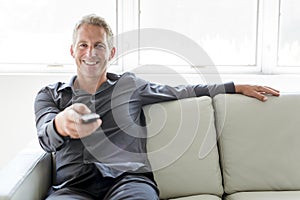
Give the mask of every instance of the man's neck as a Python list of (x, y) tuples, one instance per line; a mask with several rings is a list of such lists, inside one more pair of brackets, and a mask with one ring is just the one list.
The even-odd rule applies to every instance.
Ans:
[(85, 91), (91, 94), (94, 94), (97, 90), (103, 83), (107, 81), (107, 78), (106, 73), (97, 79), (91, 78), (92, 79), (87, 78), (83, 78), (79, 76), (78, 75), (74, 83), (74, 88), (76, 89), (80, 89)]

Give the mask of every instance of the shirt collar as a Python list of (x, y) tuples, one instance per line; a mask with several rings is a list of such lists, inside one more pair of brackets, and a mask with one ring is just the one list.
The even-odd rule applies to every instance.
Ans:
[[(110, 85), (114, 85), (121, 76), (113, 73), (107, 73), (107, 81), (104, 83)], [(69, 88), (73, 90), (74, 90), (74, 82), (77, 77), (77, 75), (74, 75), (70, 80), (68, 83), (65, 83), (61, 85), (58, 89), (58, 91), (59, 91)]]
[(121, 76), (113, 73), (107, 73), (107, 83), (111, 85), (114, 85), (116, 82)]
[(72, 89), (73, 87), (74, 82), (77, 76), (73, 76), (69, 82), (68, 83), (64, 83), (58, 88), (58, 92), (59, 91), (69, 88)]

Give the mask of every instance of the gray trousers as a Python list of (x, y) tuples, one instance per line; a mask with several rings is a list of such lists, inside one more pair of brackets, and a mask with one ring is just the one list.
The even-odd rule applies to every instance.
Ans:
[(158, 190), (155, 184), (148, 178), (143, 176), (135, 175), (126, 175), (121, 179), (114, 184), (106, 191), (101, 193), (98, 197), (93, 196), (83, 191), (73, 188), (68, 187), (60, 189), (54, 192), (49, 196), (48, 196), (46, 200), (96, 200), (94, 199), (101, 200), (159, 200), (158, 194)]

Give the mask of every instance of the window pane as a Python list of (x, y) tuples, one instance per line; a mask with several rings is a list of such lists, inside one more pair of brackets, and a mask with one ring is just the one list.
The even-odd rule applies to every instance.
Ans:
[[(256, 65), (256, 42), (257, 20), (257, 1), (251, 0), (189, 0), (140, 0), (140, 7), (141, 12), (140, 17), (140, 24), (141, 28), (158, 28), (169, 29), (185, 35), (197, 43), (205, 50), (216, 65)], [(141, 60), (142, 64), (147, 64), (153, 62), (153, 54), (148, 52), (141, 52)], [(172, 59), (166, 61), (167, 57), (164, 55), (165, 51), (161, 56), (155, 55), (156, 58), (163, 58), (159, 62), (179, 64)]]
[(300, 10), (300, 0), (281, 0), (280, 13), (281, 11), (280, 20), (279, 40), (278, 59), (278, 65), (283, 66), (300, 66), (300, 14), (299, 16)]
[(85, 0), (84, 2), (79, 0), (68, 1), (58, 0), (0, 0), (0, 47), (0, 63), (16, 63), (57, 64), (73, 64), (73, 60), (69, 53), (70, 46), (72, 42), (72, 33), (74, 25), (82, 16), (93, 13), (104, 17), (112, 27), (114, 33), (116, 29), (116, 5), (115, 1), (99, 0)]

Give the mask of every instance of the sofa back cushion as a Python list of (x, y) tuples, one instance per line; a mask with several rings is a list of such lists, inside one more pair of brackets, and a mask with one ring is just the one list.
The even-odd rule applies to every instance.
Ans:
[(236, 94), (234, 95), (219, 95), (214, 98), (214, 102), (216, 117), (216, 126), (218, 131), (221, 163), (223, 174), (225, 192), (229, 194), (240, 191), (250, 191), (291, 190), (300, 190), (300, 175), (299, 171), (300, 167), (300, 95), (283, 95), (279, 97), (269, 97), (268, 102), (261, 102), (255, 99)]
[(148, 155), (154, 174), (156, 180), (161, 193), (161, 198), (171, 198), (199, 194), (212, 194), (221, 196), (223, 192), (222, 181), (219, 163), (219, 157), (216, 145), (216, 133), (214, 123), (214, 116), (211, 97), (202, 97), (200, 98), (191, 98), (177, 101), (173, 101), (155, 104), (144, 107), (148, 132), (148, 144), (147, 142)]

